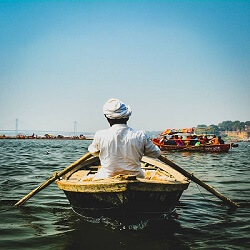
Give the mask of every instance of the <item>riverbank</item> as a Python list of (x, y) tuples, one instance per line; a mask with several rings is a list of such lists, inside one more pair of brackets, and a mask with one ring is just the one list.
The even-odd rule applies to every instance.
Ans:
[(31, 136), (0, 136), (0, 140), (16, 139), (20, 140), (20, 139), (38, 140), (93, 140), (93, 138), (87, 138), (84, 136), (80, 137), (82, 136), (77, 137), (79, 136), (33, 136), (35, 137)]

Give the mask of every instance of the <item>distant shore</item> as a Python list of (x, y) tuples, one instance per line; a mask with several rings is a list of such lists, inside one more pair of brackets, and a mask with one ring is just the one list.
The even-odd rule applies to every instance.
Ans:
[(93, 138), (88, 138), (84, 136), (23, 136), (17, 135), (19, 136), (4, 136), (0, 135), (0, 141), (1, 139), (4, 140), (13, 139), (24, 140), (28, 139), (29, 140), (93, 140)]

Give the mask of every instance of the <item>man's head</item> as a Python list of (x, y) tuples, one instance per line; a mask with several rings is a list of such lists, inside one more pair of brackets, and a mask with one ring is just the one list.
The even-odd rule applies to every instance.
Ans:
[(125, 104), (119, 100), (114, 98), (111, 98), (104, 104), (103, 108), (103, 112), (104, 114), (111, 126), (114, 124), (126, 124), (132, 112), (130, 106)]

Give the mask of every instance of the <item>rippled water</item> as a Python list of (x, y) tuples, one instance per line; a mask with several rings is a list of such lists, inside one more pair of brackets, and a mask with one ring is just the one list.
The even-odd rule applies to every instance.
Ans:
[(238, 148), (234, 148), (228, 153), (167, 153), (167, 157), (218, 190), (223, 194), (242, 206), (235, 211), (231, 211), (225, 206), (221, 206), (221, 201), (194, 183), (190, 184), (189, 188), (184, 192), (179, 205), (170, 218), (154, 221), (150, 221), (127, 227), (110, 223), (106, 220), (87, 220), (74, 214), (63, 192), (59, 190), (54, 183), (34, 196), (22, 207), (13, 207), (16, 202), (47, 179), (55, 171), (59, 171), (66, 167), (86, 153), (90, 141), (25, 140), (0, 140), (0, 213), (1, 217), (0, 230), (0, 249), (111, 249), (250, 249), (250, 173), (250, 143), (240, 143)]

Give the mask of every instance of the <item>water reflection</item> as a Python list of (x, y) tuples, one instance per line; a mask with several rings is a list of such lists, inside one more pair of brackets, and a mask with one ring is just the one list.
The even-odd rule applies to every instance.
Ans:
[(105, 248), (118, 249), (185, 249), (189, 249), (188, 245), (177, 237), (174, 235), (182, 230), (179, 222), (172, 218), (146, 222), (146, 226), (138, 225), (134, 225), (131, 227), (120, 227), (107, 225), (103, 227), (103, 223), (96, 224), (92, 222), (87, 222), (83, 217), (76, 220), (72, 219), (75, 222), (71, 224), (73, 230), (68, 235), (68, 240), (64, 249), (84, 249), (82, 248), (91, 249)]
[[(19, 208), (20, 213), (19, 218), (23, 220), (23, 223), (20, 223), (21, 228), (22, 227), (26, 227), (31, 228), (34, 230), (34, 236), (40, 236), (45, 234), (45, 227), (43, 223), (41, 222), (39, 223), (40, 220), (36, 212), (38, 212), (37, 209), (33, 209), (29, 207), (24, 207), (24, 206)], [(40, 210), (39, 208), (39, 213), (43, 211)]]

